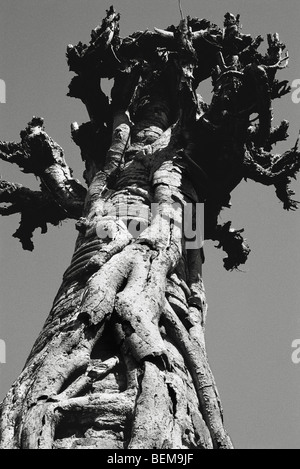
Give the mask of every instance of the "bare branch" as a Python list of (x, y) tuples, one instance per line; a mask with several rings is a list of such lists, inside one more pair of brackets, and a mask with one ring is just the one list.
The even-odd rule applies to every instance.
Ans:
[(154, 28), (155, 32), (159, 35), (165, 38), (174, 38), (174, 33), (170, 31), (166, 31), (158, 28)]
[(74, 77), (70, 82), (68, 96), (81, 99), (85, 105), (91, 121), (99, 126), (103, 126), (103, 124), (110, 125), (112, 120), (112, 118), (108, 99), (101, 89), (100, 84), (100, 78), (95, 74), (83, 74)]
[(119, 37), (119, 23), (120, 15), (111, 7), (107, 12), (106, 18), (102, 21), (102, 25), (95, 28), (91, 34), (91, 40), (88, 46), (79, 42), (77, 46), (69, 45), (67, 49), (67, 58), (70, 70), (80, 74), (89, 71), (97, 69), (101, 76), (111, 77), (114, 73), (115, 69), (119, 64), (114, 49), (117, 48), (120, 42)]
[(266, 185), (274, 185), (276, 189), (276, 194), (283, 203), (285, 209), (289, 210), (297, 208), (297, 202), (292, 200), (291, 197), (295, 194), (288, 187), (291, 181), (291, 178), (295, 178), (296, 174), (300, 169), (300, 151), (298, 151), (298, 139), (294, 148), (291, 149), (281, 155), (274, 155), (258, 150), (254, 151), (253, 148), (250, 150), (245, 152), (244, 161), (244, 177)]
[(34, 247), (31, 239), (35, 229), (40, 227), (42, 233), (47, 233), (47, 222), (56, 226), (69, 216), (59, 207), (55, 203), (52, 198), (48, 195), (39, 191), (33, 191), (19, 184), (10, 183), (1, 179), (0, 184), (0, 215), (6, 216), (17, 213), (21, 213), (21, 221), (19, 227), (13, 236), (21, 241), (23, 249), (32, 251)]
[(29, 169), (27, 170), (29, 155), (26, 154), (25, 148), (23, 148), (21, 143), (11, 142), (6, 142), (0, 141), (0, 159), (7, 162), (11, 163), (15, 163), (24, 170), (22, 172), (31, 172)]
[(28, 123), (28, 126), (21, 133), (21, 143), (0, 143), (0, 158), (6, 161), (17, 164), (25, 173), (33, 173), (41, 180), (42, 186), (42, 191), (48, 193), (59, 206), (68, 213), (71, 218), (78, 218), (81, 216), (86, 190), (79, 181), (72, 177), (72, 171), (68, 166), (65, 161), (63, 149), (49, 137), (44, 130), (43, 119), (35, 117)]
[[(279, 33), (273, 34), (268, 34), (267, 38), (268, 42), (268, 47), (267, 54), (265, 57), (265, 61), (268, 69), (270, 70), (274, 69), (275, 70), (286, 68), (288, 64), (289, 56), (288, 51), (283, 58), (282, 54), (285, 48), (285, 44), (282, 43), (279, 38)], [(283, 61), (286, 64), (281, 65)]]
[(244, 230), (242, 229), (238, 230), (232, 229), (230, 220), (222, 225), (216, 224), (210, 231), (206, 230), (205, 235), (205, 239), (211, 239), (215, 241), (219, 241), (219, 243), (216, 247), (220, 249), (227, 253), (227, 257), (223, 259), (224, 266), (226, 270), (232, 270), (237, 269), (241, 264), (245, 264), (249, 255), (251, 251), (249, 247), (241, 234)]

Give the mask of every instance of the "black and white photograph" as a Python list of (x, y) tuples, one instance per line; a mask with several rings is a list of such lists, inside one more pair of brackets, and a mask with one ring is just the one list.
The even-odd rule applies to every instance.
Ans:
[(300, 0), (0, 0), (0, 433), (0, 449), (99, 449), (101, 464), (173, 464), (189, 466), (201, 463), (199, 449), (300, 449), (300, 184)]

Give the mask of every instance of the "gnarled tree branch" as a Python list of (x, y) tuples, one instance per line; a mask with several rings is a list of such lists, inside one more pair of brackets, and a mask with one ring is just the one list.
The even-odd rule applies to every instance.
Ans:
[(0, 158), (4, 161), (17, 164), (25, 173), (33, 173), (41, 180), (41, 191), (34, 192), (19, 185), (3, 182), (1, 184), (1, 201), (12, 203), (10, 207), (2, 209), (0, 213), (4, 215), (21, 212), (21, 224), (14, 236), (20, 239), (24, 249), (33, 250), (33, 245), (31, 239), (34, 229), (41, 226), (42, 232), (46, 232), (46, 222), (56, 225), (62, 220), (69, 218), (78, 219), (82, 213), (86, 190), (79, 181), (73, 178), (71, 169), (67, 166), (62, 148), (44, 131), (43, 119), (34, 117), (28, 124), (25, 130), (21, 131), (21, 142), (0, 142)]
[(19, 184), (10, 183), (6, 181), (0, 180), (0, 187), (0, 215), (6, 216), (17, 213), (21, 213), (21, 221), (19, 227), (13, 236), (19, 239), (22, 244), (23, 249), (28, 250), (33, 250), (32, 236), (35, 229), (40, 227), (42, 233), (47, 233), (47, 222), (55, 226), (57, 225), (68, 216), (54, 201), (48, 194), (40, 191), (33, 191)]
[(278, 197), (283, 203), (284, 209), (288, 210), (297, 208), (298, 201), (291, 200), (294, 193), (289, 187), (291, 179), (295, 177), (300, 168), (300, 152), (297, 150), (298, 146), (298, 140), (295, 147), (287, 151), (281, 155), (275, 155), (269, 154), (261, 150), (256, 152), (253, 148), (245, 152), (244, 163), (244, 177), (266, 185), (274, 185)]

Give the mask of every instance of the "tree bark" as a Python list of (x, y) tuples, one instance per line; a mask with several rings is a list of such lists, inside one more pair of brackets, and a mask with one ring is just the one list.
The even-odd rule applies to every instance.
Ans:
[[(97, 174), (90, 186), (85, 204), (84, 231), (79, 235), (74, 255), (45, 326), (26, 363), (24, 370), (4, 401), (1, 422), (2, 447), (9, 448), (125, 448), (195, 448), (230, 447), (231, 443), (223, 427), (221, 407), (213, 378), (206, 357), (203, 332), (206, 303), (201, 277), (201, 257), (198, 249), (187, 253), (181, 235), (183, 208), (191, 200), (181, 193), (183, 169), (173, 161), (176, 151), (170, 132), (162, 133), (152, 144), (154, 201), (157, 205), (157, 212), (150, 224), (135, 240), (125, 224), (141, 223), (140, 213), (147, 212), (151, 189), (147, 188), (151, 167), (149, 163), (150, 142), (147, 149), (140, 141), (138, 150), (123, 169), (123, 176), (118, 178), (118, 190), (113, 190), (105, 200), (103, 196), (103, 172)], [(115, 158), (119, 142), (113, 140), (108, 157)], [(115, 132), (120, 138), (119, 130), (125, 128), (123, 140), (127, 140), (127, 125), (117, 124)], [(127, 205), (127, 212), (124, 217), (112, 213)], [(152, 130), (150, 126), (144, 138), (149, 142)], [(184, 184), (192, 195), (192, 188), (187, 179)], [(107, 234), (106, 238), (97, 236), (101, 232)]]
[[(230, 270), (245, 262), (250, 251), (239, 231), (218, 223), (218, 215), (222, 207), (228, 206), (232, 189), (244, 178), (249, 177), (265, 184), (273, 184), (286, 209), (296, 208), (287, 185), (300, 166), (297, 146), (280, 157), (268, 153), (274, 142), (286, 138), (286, 122), (276, 129), (271, 129), (271, 96), (285, 94), (274, 78), (276, 69), (281, 67), (282, 45), (277, 36), (269, 37), (269, 54), (263, 58), (257, 51), (260, 41), (239, 33), (239, 19), (227, 13), (223, 31), (205, 20), (187, 19), (165, 31), (140, 32), (122, 40), (119, 36), (119, 16), (111, 7), (101, 25), (93, 31), (90, 45), (68, 46), (69, 68), (77, 74), (70, 84), (69, 95), (82, 99), (88, 110), (91, 122), (79, 126), (73, 123), (72, 134), (84, 161), (87, 190), (73, 178), (60, 147), (46, 134), (41, 119), (33, 119), (21, 136), (21, 143), (0, 143), (0, 158), (17, 164), (25, 171), (35, 173), (41, 179), (41, 191), (37, 192), (3, 181), (0, 188), (0, 202), (12, 204), (1, 208), (2, 215), (21, 212), (21, 224), (16, 234), (25, 249), (33, 249), (32, 236), (34, 228), (74, 217), (79, 233), (73, 256), (49, 315), (20, 376), (13, 385), (1, 406), (0, 447), (7, 449), (149, 449), (229, 449), (233, 446), (223, 424), (223, 413), (216, 385), (207, 359), (204, 336), (207, 306), (202, 276), (203, 248), (197, 241), (197, 204), (205, 202), (205, 238), (217, 240), (228, 256), (223, 263)], [(209, 107), (195, 93), (199, 83), (210, 75), (214, 80), (214, 95)], [(106, 98), (99, 85), (101, 77), (115, 77), (111, 102)], [(250, 114), (258, 112), (258, 127), (251, 126)], [(192, 236), (183, 229), (189, 214)]]

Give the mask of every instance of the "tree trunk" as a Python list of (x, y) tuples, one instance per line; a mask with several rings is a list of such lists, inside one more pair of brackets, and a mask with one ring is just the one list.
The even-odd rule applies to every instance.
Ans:
[[(2, 182), (0, 202), (10, 202), (12, 206), (1, 211), (4, 216), (19, 211), (22, 215), (20, 227), (15, 234), (26, 249), (33, 249), (31, 238), (34, 228), (68, 218), (75, 218), (79, 233), (74, 253), (51, 311), (20, 376), (9, 391), (1, 407), (1, 448), (10, 449), (105, 449), (220, 449), (233, 448), (223, 424), (221, 403), (207, 358), (204, 337), (207, 306), (202, 278), (203, 249), (199, 229), (199, 203), (205, 203), (205, 237), (217, 240), (226, 252), (225, 267), (231, 269), (246, 261), (249, 250), (238, 231), (216, 224), (221, 207), (228, 205), (231, 191), (245, 176), (275, 185), (280, 198), (291, 208), (293, 204), (287, 189), (288, 178), (299, 169), (299, 153), (294, 149), (275, 161), (266, 151), (272, 143), (268, 102), (270, 91), (265, 80), (267, 71), (250, 62), (257, 59), (258, 41), (237, 32), (238, 18), (227, 16), (224, 32), (205, 20), (191, 19), (183, 20), (178, 27), (162, 31), (137, 33), (121, 41), (118, 34), (118, 15), (110, 8), (101, 27), (93, 31), (90, 45), (68, 46), (68, 59), (71, 70), (77, 73), (70, 86), (70, 96), (79, 97), (87, 107), (91, 121), (79, 127), (74, 123), (72, 130), (73, 140), (79, 145), (86, 168), (87, 191), (74, 179), (64, 160), (62, 149), (45, 134), (42, 119), (34, 118), (22, 134), (21, 144), (1, 144), (0, 156), (7, 161), (15, 162), (27, 172), (34, 172), (41, 180), (41, 192), (35, 193), (19, 186)], [(214, 98), (208, 108), (196, 94), (197, 84), (210, 75), (215, 76)], [(100, 89), (99, 82), (102, 76), (115, 77), (111, 103)], [(259, 114), (259, 126), (255, 131), (250, 129), (250, 116), (256, 109)], [(282, 45), (276, 37), (272, 42), (278, 53)], [(283, 125), (277, 130), (277, 141), (285, 134)], [(236, 52), (235, 40), (239, 40), (240, 53)], [(226, 54), (226, 61), (220, 51), (220, 42)], [(262, 152), (266, 162), (260, 165)], [(278, 61), (277, 54), (270, 63)]]
[[(204, 338), (206, 303), (201, 276), (201, 257), (199, 249), (185, 250), (182, 229), (184, 206), (197, 200), (191, 184), (184, 176), (184, 164), (177, 155), (174, 127), (165, 131), (152, 110), (148, 109), (152, 122), (143, 121), (139, 135), (132, 132), (130, 144), (124, 154), (124, 165), (112, 189), (104, 188), (103, 172), (97, 173), (89, 187), (74, 256), (42, 332), (35, 344), (22, 373), (4, 400), (1, 423), (2, 447), (9, 448), (160, 448), (195, 448), (230, 447), (231, 443), (223, 427), (221, 406), (206, 356)], [(114, 120), (114, 133), (106, 165), (124, 150), (130, 130), (127, 116), (118, 111)], [(137, 225), (148, 225), (150, 199), (154, 201), (156, 210), (149, 225), (135, 238), (131, 232), (138, 232)]]
[[(91, 448), (193, 448), (231, 447), (231, 443), (223, 427), (221, 406), (206, 356), (204, 340), (204, 328), (206, 305), (204, 290), (201, 278), (201, 257), (199, 249), (186, 250), (181, 235), (182, 219), (185, 205), (191, 203), (191, 199), (183, 194), (182, 187), (192, 195), (193, 190), (188, 180), (184, 181), (182, 163), (175, 158), (177, 150), (170, 131), (163, 132), (157, 120), (155, 131), (162, 134), (158, 139), (152, 136), (154, 127), (144, 122), (142, 139), (132, 136), (130, 146), (124, 156), (127, 160), (114, 188), (108, 191), (103, 189), (102, 172), (94, 177), (89, 189), (85, 204), (84, 221), (72, 261), (43, 330), (35, 344), (21, 375), (5, 399), (2, 414), (2, 448), (75, 448), (79, 446)], [(135, 239), (130, 232), (138, 224), (146, 224), (150, 198), (157, 204), (156, 211), (149, 226)], [(129, 129), (126, 117), (118, 113), (114, 133), (120, 141), (127, 141)], [(115, 139), (110, 150), (115, 158)], [(149, 182), (153, 170), (151, 188)]]

